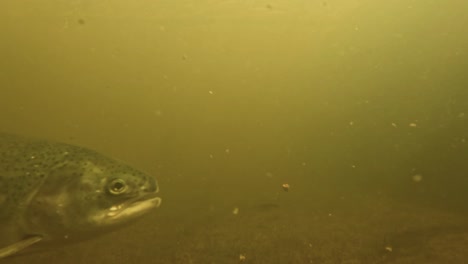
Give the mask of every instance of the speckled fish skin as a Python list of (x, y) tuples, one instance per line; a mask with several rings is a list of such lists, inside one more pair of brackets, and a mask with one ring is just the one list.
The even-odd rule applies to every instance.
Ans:
[(5, 248), (16, 248), (18, 243), (34, 236), (40, 241), (28, 248), (54, 247), (57, 245), (91, 238), (100, 233), (108, 232), (128, 223), (160, 205), (161, 200), (156, 194), (159, 189), (155, 179), (123, 163), (104, 156), (94, 151), (84, 148), (66, 144), (0, 133), (0, 257), (11, 255)]

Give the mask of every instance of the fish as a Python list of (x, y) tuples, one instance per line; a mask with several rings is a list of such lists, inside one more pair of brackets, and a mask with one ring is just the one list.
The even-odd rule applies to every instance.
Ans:
[(88, 148), (52, 141), (5, 133), (0, 133), (0, 259), (17, 254), (56, 248), (62, 245), (83, 241), (123, 227), (147, 214), (155, 208), (160, 206), (162, 199), (158, 196), (159, 186), (156, 179), (118, 160), (108, 157)]

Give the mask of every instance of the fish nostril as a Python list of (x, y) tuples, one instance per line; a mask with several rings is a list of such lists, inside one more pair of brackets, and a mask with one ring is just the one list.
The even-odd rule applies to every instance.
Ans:
[(149, 192), (158, 192), (159, 190), (159, 188), (156, 180), (152, 178), (149, 178), (147, 182), (145, 184), (141, 189), (144, 191)]

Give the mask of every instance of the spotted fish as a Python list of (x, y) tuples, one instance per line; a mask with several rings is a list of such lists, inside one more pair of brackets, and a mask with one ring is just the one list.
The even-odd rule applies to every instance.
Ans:
[(123, 226), (160, 205), (162, 199), (156, 195), (159, 189), (155, 179), (129, 166), (88, 149), (66, 144), (0, 133), (0, 259), (17, 253), (40, 249), (52, 248), (64, 244), (87, 239)]

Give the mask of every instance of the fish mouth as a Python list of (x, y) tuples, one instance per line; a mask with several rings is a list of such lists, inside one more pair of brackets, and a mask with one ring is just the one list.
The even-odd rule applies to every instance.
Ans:
[(115, 206), (113, 206), (108, 210), (107, 217), (108, 217), (114, 220), (118, 220), (124, 218), (134, 218), (144, 214), (152, 209), (160, 206), (162, 199), (157, 196), (156, 192), (145, 195)]

